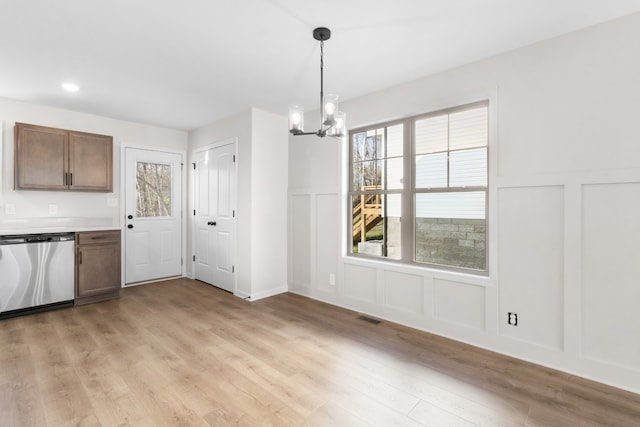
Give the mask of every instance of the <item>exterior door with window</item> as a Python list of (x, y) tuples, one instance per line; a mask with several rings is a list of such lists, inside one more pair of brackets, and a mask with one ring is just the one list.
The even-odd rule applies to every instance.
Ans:
[(144, 282), (157, 279), (182, 275), (182, 214), (181, 210), (182, 200), (182, 154), (142, 149), (125, 148), (125, 284)]
[(235, 222), (236, 180), (236, 165), (235, 160), (236, 144), (233, 142), (196, 152), (194, 156), (194, 206), (195, 278), (221, 288), (230, 292), (235, 292), (235, 247), (236, 243)]

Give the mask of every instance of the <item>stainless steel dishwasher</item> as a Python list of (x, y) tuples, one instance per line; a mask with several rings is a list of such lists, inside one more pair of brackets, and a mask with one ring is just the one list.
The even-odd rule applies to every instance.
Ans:
[(74, 233), (52, 233), (50, 234), (33, 234), (0, 236), (0, 318), (10, 317), (31, 312), (73, 305), (74, 293), (74, 255), (75, 237)]

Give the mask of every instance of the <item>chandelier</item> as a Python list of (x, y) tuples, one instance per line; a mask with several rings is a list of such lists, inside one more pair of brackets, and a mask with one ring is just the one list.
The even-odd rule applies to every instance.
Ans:
[(294, 135), (309, 135), (314, 134), (320, 137), (330, 136), (338, 138), (342, 138), (345, 134), (346, 122), (346, 114), (342, 111), (338, 111), (338, 96), (330, 94), (324, 95), (323, 80), (323, 53), (324, 41), (329, 40), (332, 32), (327, 28), (320, 27), (313, 30), (313, 35), (314, 39), (320, 41), (320, 128), (314, 132), (304, 132), (304, 108), (297, 106), (289, 108), (289, 125), (290, 133)]

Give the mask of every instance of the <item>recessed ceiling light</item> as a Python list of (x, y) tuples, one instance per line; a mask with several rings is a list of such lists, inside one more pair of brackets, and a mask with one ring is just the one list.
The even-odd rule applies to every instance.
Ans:
[(79, 86), (76, 85), (72, 83), (64, 83), (60, 86), (62, 86), (62, 88), (70, 92), (76, 92), (79, 90)]

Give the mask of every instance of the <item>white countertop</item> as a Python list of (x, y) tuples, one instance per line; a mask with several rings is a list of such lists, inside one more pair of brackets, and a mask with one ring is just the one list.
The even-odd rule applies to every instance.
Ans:
[(18, 218), (7, 220), (0, 220), (0, 235), (36, 234), (49, 233), (81, 232), (86, 231), (113, 230), (120, 230), (121, 226), (113, 223), (112, 218)]
[(97, 226), (93, 227), (46, 227), (40, 228), (18, 229), (0, 229), (0, 236), (31, 234), (58, 233), (78, 232), (91, 231), (96, 231), (119, 230), (119, 227), (102, 227)]

